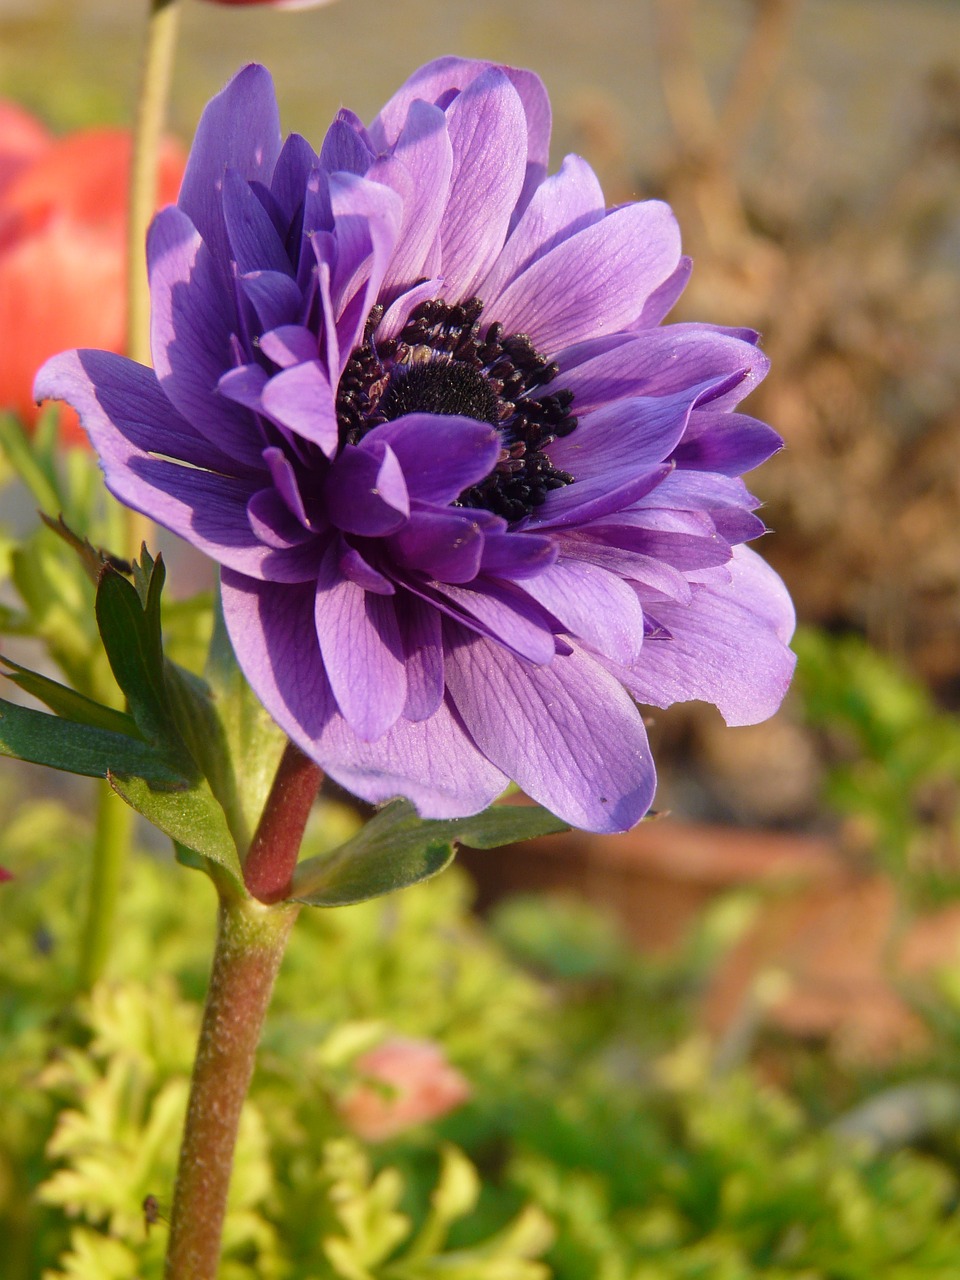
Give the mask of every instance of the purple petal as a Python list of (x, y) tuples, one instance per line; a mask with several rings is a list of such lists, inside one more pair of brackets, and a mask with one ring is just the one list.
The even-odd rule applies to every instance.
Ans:
[(289, 275), (274, 271), (254, 271), (239, 277), (238, 284), (242, 294), (252, 306), (257, 316), (259, 333), (268, 332), (299, 321), (303, 306), (302, 294), (295, 282)]
[(273, 377), (264, 388), (261, 399), (263, 411), (287, 429), (316, 444), (330, 458), (337, 450), (339, 437), (334, 394), (323, 365), (319, 360), (313, 359), (285, 369)]
[(555, 539), (523, 531), (486, 531), (480, 569), (486, 575), (521, 581), (538, 573), (556, 560), (558, 552)]
[(198, 126), (181, 187), (178, 205), (190, 219), (209, 248), (222, 276), (228, 278), (230, 254), (221, 208), (221, 192), (226, 168), (233, 168), (246, 180), (260, 179), (268, 184), (281, 147), (279, 114), (272, 79), (264, 67), (253, 64), (241, 70), (205, 108)]
[(420, 510), (412, 510), (409, 522), (388, 540), (391, 557), (406, 570), (418, 572), (430, 578), (445, 582), (462, 583), (470, 582), (477, 576), (484, 544), (484, 536), (478, 523), (470, 519), (467, 513), (448, 510)]
[(639, 655), (643, 638), (643, 612), (635, 592), (616, 575), (594, 565), (562, 556), (556, 563), (523, 583), (524, 590), (560, 621), (565, 631), (601, 653), (623, 663), (633, 663)]
[(575, 409), (578, 415), (620, 399), (640, 395), (659, 397), (674, 394), (693, 386), (704, 386), (715, 380), (738, 373), (741, 396), (752, 389), (767, 372), (768, 362), (756, 347), (704, 325), (679, 324), (644, 333), (609, 351), (568, 369), (564, 366), (560, 381), (564, 387), (573, 392)]
[(668, 458), (682, 436), (697, 392), (696, 388), (688, 387), (673, 395), (661, 397), (631, 397), (616, 401), (583, 417), (575, 431), (551, 445), (549, 451), (552, 463), (575, 476), (575, 483), (564, 490), (552, 491), (559, 496), (582, 485), (599, 482), (611, 487), (636, 474), (648, 471)]
[(406, 700), (407, 690), (403, 648), (395, 606), (392, 597), (368, 592), (340, 575), (337, 565), (337, 549), (330, 546), (318, 576), (315, 618), (318, 639), (327, 677), (341, 713), (357, 735), (364, 741), (376, 741), (398, 720)]
[(338, 118), (334, 120), (327, 132), (322, 145), (319, 158), (322, 166), (329, 172), (348, 172), (361, 176), (366, 173), (375, 159), (375, 155), (354, 126), (346, 120)]
[(402, 714), (410, 721), (425, 720), (436, 713), (442, 704), (445, 691), (441, 617), (438, 611), (417, 598), (407, 594), (400, 613), (407, 672), (407, 700)]
[(423, 502), (444, 505), (453, 501), (466, 489), (488, 476), (498, 461), (502, 447), (499, 434), (493, 426), (465, 417), (417, 413), (404, 416), (375, 428), (364, 437), (365, 445), (388, 444), (398, 459), (405, 475), (411, 497)]
[(402, 470), (393, 451), (384, 443), (371, 444), (369, 436), (363, 441), (363, 447), (347, 445), (333, 463), (323, 487), (327, 514), (332, 522), (345, 532), (367, 537), (380, 537), (396, 531), (405, 523), (410, 513), (409, 498)]
[(293, 133), (284, 140), (270, 182), (271, 193), (284, 214), (289, 226), (302, 204), (309, 176), (318, 165), (318, 158), (312, 147), (301, 135)]
[(318, 344), (316, 336), (309, 328), (299, 324), (284, 324), (273, 330), (262, 334), (259, 340), (259, 347), (268, 358), (283, 369), (287, 369), (302, 362), (316, 361), (318, 356)]
[(314, 533), (298, 521), (275, 487), (269, 487), (259, 491), (252, 496), (247, 505), (247, 513), (251, 528), (258, 541), (277, 549), (286, 549), (291, 546), (301, 544), (314, 537)]
[(597, 338), (623, 328), (639, 312), (646, 297), (675, 269), (679, 256), (679, 232), (672, 210), (660, 201), (648, 201), (615, 209), (602, 220), (575, 234), (538, 260), (505, 289), (497, 304), (497, 317), (509, 332), (525, 332), (540, 351), (553, 352), (588, 338)]
[(400, 794), (408, 797), (426, 818), (464, 817), (487, 807), (509, 780), (479, 752), (455, 714), (443, 703), (432, 717), (416, 724), (401, 720), (374, 744), (361, 741), (338, 712), (323, 668), (314, 625), (314, 592), (312, 587), (281, 587), (252, 581), (228, 570), (222, 573), (223, 608), (229, 634), (240, 665), (261, 701), (285, 731), (340, 784), (374, 804)]
[(497, 300), (506, 287), (535, 261), (577, 232), (604, 218), (604, 197), (598, 181), (590, 166), (578, 156), (571, 155), (566, 157), (559, 172), (546, 179), (537, 189), (486, 278), (478, 288), (490, 315), (497, 315)]
[(473, 295), (478, 282), (484, 278), (504, 243), (524, 183), (526, 168), (526, 122), (520, 98), (507, 76), (497, 68), (489, 68), (453, 100), (447, 112), (447, 125), (453, 150), (453, 163), (448, 200), (440, 227), (441, 265), (447, 296), (460, 299)]
[(291, 262), (273, 222), (260, 201), (251, 189), (249, 182), (234, 169), (228, 168), (224, 174), (222, 209), (231, 258), (240, 273), (264, 270), (292, 274)]
[(637, 329), (651, 328), (661, 322), (669, 313), (682, 294), (689, 280), (693, 265), (692, 259), (687, 256), (682, 256), (674, 272), (659, 286), (647, 298), (640, 314), (631, 327)]
[(234, 366), (232, 336), (237, 324), (231, 292), (218, 280), (212, 259), (195, 228), (178, 208), (171, 206), (159, 212), (150, 229), (147, 248), (151, 295), (151, 344), (154, 366), (165, 395), (180, 413), (227, 455), (248, 466), (259, 467), (262, 439), (255, 421), (245, 409), (220, 395), (217, 388), (222, 373)]
[(557, 649), (549, 619), (535, 602), (507, 583), (481, 581), (473, 588), (447, 583), (430, 583), (431, 598), (449, 617), (482, 634), (486, 635), (530, 662), (540, 664), (549, 662)]
[(386, 187), (351, 174), (333, 174), (330, 179), (330, 199), (335, 221), (337, 258), (330, 285), (331, 298), (337, 321), (337, 333), (341, 353), (348, 353), (357, 345), (391, 259), (402, 217), (401, 201), (395, 192)]
[(355, 547), (349, 546), (342, 538), (337, 563), (340, 574), (366, 591), (371, 591), (377, 594), (390, 595), (396, 594), (396, 589), (393, 583), (370, 564)]
[(694, 408), (684, 434), (673, 455), (679, 467), (717, 472), (727, 475), (737, 475), (750, 471), (782, 448), (783, 442), (780, 436), (767, 424), (741, 413), (728, 413), (711, 406), (707, 408)]
[(661, 707), (696, 698), (716, 705), (729, 725), (754, 724), (766, 719), (777, 710), (788, 686), (796, 660), (786, 645), (793, 632), (794, 612), (783, 583), (761, 558), (747, 548), (737, 547), (730, 562), (731, 582), (728, 587), (705, 587), (696, 591), (689, 606), (666, 604), (657, 606), (657, 618), (671, 631), (671, 640), (647, 642), (635, 667), (620, 674), (632, 693), (642, 702)]
[(453, 151), (443, 111), (428, 103), (416, 100), (412, 104), (392, 157), (383, 157), (371, 170), (369, 177), (392, 188), (402, 199), (403, 217), (391, 260), (384, 276), (381, 291), (387, 298), (411, 286), (418, 278), (434, 275), (439, 268), (439, 230), (447, 200), (453, 164)]
[(649, 810), (655, 788), (655, 773), (640, 712), (618, 682), (589, 657), (575, 649), (569, 656), (556, 656), (548, 666), (532, 667), (490, 642), (447, 623), (446, 684), (458, 712), (481, 751), (537, 801), (576, 827), (599, 832), (626, 831)]
[(97, 453), (127, 458), (127, 441), (138, 451), (152, 451), (180, 459), (197, 467), (221, 471), (239, 469), (176, 411), (160, 388), (154, 371), (116, 354), (95, 350), (66, 351), (45, 362), (37, 376), (34, 388), (35, 399), (63, 399), (75, 407)]

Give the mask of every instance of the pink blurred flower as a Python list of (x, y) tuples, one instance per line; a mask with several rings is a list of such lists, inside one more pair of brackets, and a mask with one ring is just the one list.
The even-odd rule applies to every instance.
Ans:
[(440, 1118), (455, 1109), (471, 1096), (471, 1087), (465, 1077), (448, 1062), (441, 1048), (432, 1041), (393, 1037), (358, 1058), (354, 1067), (361, 1080), (340, 1100), (338, 1108), (343, 1121), (352, 1132), (367, 1142), (380, 1142), (393, 1137), (416, 1125)]
[[(0, 334), (0, 409), (11, 409), (30, 425), (38, 415), (31, 387), (38, 366), (65, 346), (102, 347), (121, 353), (125, 339), (126, 235), (127, 197), (131, 144), (127, 130), (91, 127), (55, 139), (21, 107), (0, 100)], [(162, 154), (157, 205), (176, 200), (184, 165), (181, 147), (169, 141)], [(63, 409), (61, 423), (66, 437), (87, 443), (72, 409)]]

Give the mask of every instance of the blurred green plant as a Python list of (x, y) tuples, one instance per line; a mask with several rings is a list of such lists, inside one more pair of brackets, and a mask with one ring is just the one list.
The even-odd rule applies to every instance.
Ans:
[(795, 688), (807, 721), (823, 735), (827, 768), (825, 801), (850, 821), (850, 837), (898, 878), (907, 896), (936, 899), (960, 894), (960, 719), (938, 709), (925, 685), (855, 635), (836, 636), (803, 627), (793, 641), (799, 658)]
[[(468, 881), (455, 870), (387, 899), (306, 915), (291, 939), (244, 1118), (225, 1238), (223, 1280), (543, 1280), (875, 1280), (952, 1280), (960, 1250), (958, 1146), (948, 1135), (936, 1157), (890, 1141), (881, 1148), (856, 1139), (849, 1124), (832, 1133), (749, 1067), (720, 1076), (691, 1020), (692, 998), (712, 953), (699, 942), (672, 961), (649, 962), (628, 950), (604, 918), (582, 904), (531, 898), (504, 904), (488, 928), (470, 917)], [(5, 1280), (159, 1280), (178, 1133), (211, 942), (213, 894), (174, 892), (182, 869), (140, 851), (106, 978), (80, 1003), (74, 1002), (70, 958), (78, 924), (74, 905), (91, 834), (63, 804), (19, 798), (9, 774), (0, 785), (1, 859), (16, 875), (3, 889), (5, 926), (0, 942), (0, 1113), (0, 1220)], [(473, 1086), (473, 1099), (449, 1117), (371, 1146), (348, 1132), (337, 1103), (356, 1080), (356, 1058), (391, 1034), (434, 1039)], [(324, 800), (305, 841), (311, 855), (350, 836), (357, 821), (351, 811)]]

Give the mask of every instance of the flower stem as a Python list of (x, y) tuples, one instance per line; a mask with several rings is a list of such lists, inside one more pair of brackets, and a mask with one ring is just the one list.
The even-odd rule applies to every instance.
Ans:
[(218, 1272), (221, 1236), (240, 1115), (253, 1070), (259, 1036), (287, 939), (300, 907), (296, 904), (268, 906), (232, 893), (221, 897), (215, 955), (194, 1068), (171, 1217), (171, 1229), (165, 1272), (166, 1280), (215, 1280)]
[[(179, 20), (180, 0), (149, 0), (149, 5), (134, 131), (129, 193), (127, 252), (127, 354), (138, 363), (150, 364), (150, 301), (145, 252), (147, 230), (156, 205), (159, 156), (170, 88)], [(138, 556), (142, 542), (151, 541), (152, 523), (138, 512), (127, 510), (127, 553)]]
[(274, 903), (288, 896), (306, 821), (322, 778), (322, 770), (292, 742), (288, 742), (276, 774), (270, 796), (244, 862), (244, 880), (249, 893), (264, 903)]
[(114, 918), (121, 885), (123, 867), (132, 829), (133, 812), (112, 790), (105, 781), (99, 784), (98, 804), (87, 906), (80, 942), (78, 984), (81, 990), (88, 990), (101, 976), (109, 956)]

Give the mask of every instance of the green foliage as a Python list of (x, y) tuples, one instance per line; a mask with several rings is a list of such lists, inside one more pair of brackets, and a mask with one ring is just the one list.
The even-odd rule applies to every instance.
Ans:
[(840, 812), (856, 820), (864, 843), (899, 877), (909, 893), (955, 894), (960, 888), (960, 720), (939, 710), (922, 684), (856, 636), (833, 637), (811, 629), (802, 629), (794, 640), (799, 659), (796, 687), (809, 723), (826, 733), (829, 761), (825, 799)]

